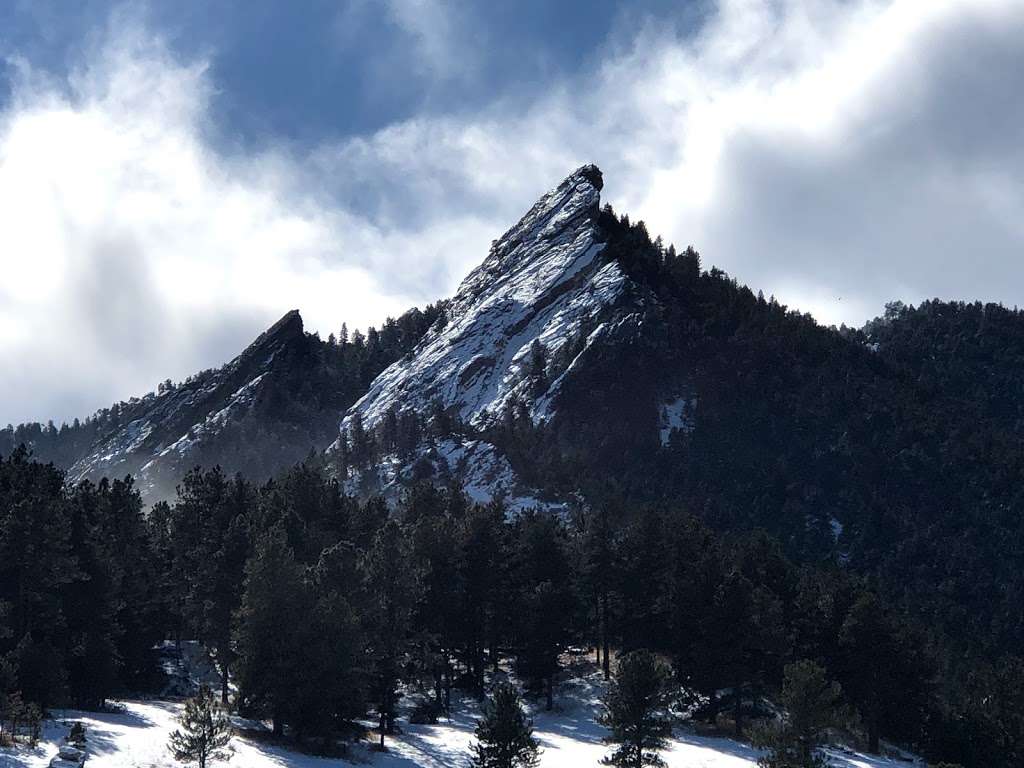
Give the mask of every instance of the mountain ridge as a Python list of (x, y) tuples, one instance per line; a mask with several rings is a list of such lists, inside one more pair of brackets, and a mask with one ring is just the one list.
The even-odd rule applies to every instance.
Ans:
[[(385, 456), (383, 473), (379, 467), (360, 467), (349, 486), (353, 489), (377, 489), (393, 495), (405, 481), (426, 476), (460, 481), (478, 502), (502, 498), (510, 507), (549, 506), (537, 489), (523, 486), (500, 448), (483, 434), (518, 409), (524, 409), (533, 424), (553, 418), (562, 385), (586, 350), (639, 321), (642, 309), (636, 288), (615, 262), (599, 258), (606, 245), (601, 223), (600, 192), (604, 182), (599, 168), (585, 164), (538, 200), (516, 225), (494, 242), (486, 258), (466, 276), (438, 319), (411, 352), (384, 370), (342, 418), (339, 437), (332, 447), (334, 454), (352, 448), (351, 430), (376, 430), (387, 417), (396, 420), (410, 413), (423, 420), (440, 413), (459, 426), (436, 440), (430, 436), (403, 460), (393, 455)], [(568, 355), (568, 345), (581, 336), (583, 345)]]
[[(497, 502), (486, 514), (508, 513), (508, 525), (551, 517), (516, 513), (534, 507), (565, 513), (570, 526), (607, 514), (626, 540), (639, 536), (645, 557), (658, 558), (659, 533), (636, 529), (662, 510), (691, 514), (726, 542), (767, 532), (784, 556), (804, 567), (861, 576), (934, 642), (951, 703), (974, 658), (989, 664), (1024, 647), (1024, 517), (1024, 457), (1020, 365), (1024, 357), (1024, 314), (994, 305), (927, 302), (916, 309), (895, 306), (862, 330), (828, 328), (740, 284), (719, 269), (705, 269), (693, 248), (678, 252), (599, 201), (603, 179), (595, 167), (585, 165), (544, 196), (499, 239), (448, 302), (411, 312), (375, 331), (327, 343), (303, 331), (298, 313), (288, 313), (229, 364), (105, 415), (72, 462), (75, 478), (133, 471), (150, 498), (190, 464), (219, 465), (260, 482), (322, 447), (333, 447), (311, 461), (333, 493), (407, 499), (436, 492), (421, 483), (453, 487), (442, 495), (457, 501)], [(802, 571), (774, 585), (791, 598)], [(374, 498), (364, 508), (385, 519), (389, 509)], [(757, 571), (743, 576), (759, 583), (778, 577)], [(821, 625), (838, 619), (822, 605)]]

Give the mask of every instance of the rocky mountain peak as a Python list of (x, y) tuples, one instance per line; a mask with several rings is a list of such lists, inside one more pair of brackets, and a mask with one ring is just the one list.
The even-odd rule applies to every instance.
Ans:
[(495, 289), (495, 282), (507, 282), (515, 279), (518, 274), (530, 270), (541, 273), (551, 272), (537, 269), (536, 260), (550, 258), (553, 248), (577, 241), (583, 233), (596, 239), (597, 220), (600, 208), (600, 191), (603, 186), (603, 176), (595, 165), (585, 165), (573, 172), (556, 187), (540, 198), (520, 220), (494, 243), (486, 259), (464, 279), (453, 300), (453, 310), (478, 299), (483, 292)]
[[(376, 427), (388, 413), (411, 411), (426, 415), (439, 408), (471, 430), (480, 431), (499, 420), (511, 405), (524, 406), (536, 423), (552, 418), (563, 378), (592, 344), (634, 316), (625, 299), (630, 283), (616, 262), (600, 258), (606, 243), (599, 223), (602, 176), (598, 167), (586, 164), (540, 198), (515, 226), (494, 242), (485, 260), (464, 279), (442, 316), (409, 355), (393, 364), (375, 379), (365, 396), (349, 409), (342, 422), (342, 440), (357, 415), (366, 429)], [(507, 466), (496, 447), (475, 440), (447, 446), (447, 452), (464, 463), (494, 467), (492, 474), (508, 482)], [(492, 487), (481, 489), (481, 498), (491, 495)]]
[(304, 337), (304, 326), (299, 310), (294, 309), (289, 311), (260, 335), (243, 351), (242, 356), (253, 354), (264, 348), (277, 346)]
[[(527, 381), (531, 345), (539, 342), (549, 360), (585, 326), (594, 329), (622, 293), (626, 279), (615, 263), (603, 264), (599, 256), (604, 247), (598, 222), (602, 177), (598, 167), (589, 164), (573, 172), (555, 188), (541, 197), (520, 221), (494, 243), (486, 259), (464, 279), (440, 321), (427, 333), (410, 358), (399, 361), (379, 375), (366, 395), (350, 409), (347, 419), (358, 411), (367, 427), (377, 424), (390, 409), (425, 412), (437, 404), (477, 427), (498, 416), (510, 401), (538, 388)], [(542, 418), (551, 397), (531, 396), (538, 417)]]
[(298, 310), (291, 310), (261, 334), (240, 354), (224, 366), (199, 373), (179, 384), (132, 402), (125, 411), (124, 422), (97, 441), (67, 472), (75, 480), (118, 474), (133, 473), (147, 498), (159, 498), (172, 490), (182, 468), (198, 457), (198, 450), (221, 432), (225, 427), (248, 413), (269, 383), (294, 363), (294, 352), (302, 348), (305, 338), (303, 322)]

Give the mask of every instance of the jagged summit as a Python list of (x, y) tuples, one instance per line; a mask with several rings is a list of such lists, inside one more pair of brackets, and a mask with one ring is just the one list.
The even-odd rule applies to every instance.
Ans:
[(573, 172), (555, 188), (539, 199), (516, 225), (495, 241), (486, 259), (463, 280), (452, 302), (472, 301), (496, 280), (510, 280), (518, 272), (531, 267), (531, 262), (539, 257), (546, 258), (550, 255), (547, 247), (562, 244), (582, 231), (595, 229), (600, 205), (600, 191), (603, 186), (603, 176), (595, 165), (585, 165)]
[[(630, 283), (616, 262), (601, 260), (605, 242), (599, 223), (602, 176), (597, 166), (587, 165), (575, 171), (535, 203), (522, 219), (493, 244), (485, 260), (464, 279), (445, 311), (412, 352), (379, 375), (364, 396), (346, 413), (341, 426), (343, 437), (357, 416), (366, 428), (376, 427), (388, 413), (411, 411), (425, 415), (439, 409), (471, 429), (482, 430), (497, 421), (513, 403), (526, 408), (535, 423), (552, 417), (563, 378), (592, 344), (634, 316), (625, 301)], [(448, 457), (478, 468), (489, 464), (497, 475), (508, 477), (507, 467), (494, 447), (474, 441), (447, 446)]]
[(286, 313), (257, 338), (254, 344), (257, 344), (266, 339), (273, 338), (295, 337), (301, 335), (304, 329), (302, 318), (298, 309), (292, 309)]
[(183, 470), (207, 458), (204, 452), (227, 429), (232, 428), (263, 402), (269, 402), (268, 394), (274, 386), (284, 386), (306, 356), (308, 342), (298, 310), (291, 310), (261, 334), (237, 356), (223, 367), (199, 373), (180, 384), (162, 388), (159, 392), (129, 402), (122, 410), (121, 424), (106, 434), (69, 468), (68, 474), (74, 481), (133, 472), (148, 499), (164, 497), (172, 491)]
[[(602, 178), (597, 166), (587, 165), (577, 170), (539, 200), (520, 221), (494, 243), (486, 259), (465, 278), (440, 319), (415, 349), (412, 358), (395, 363), (377, 378), (365, 396), (349, 410), (348, 419), (358, 412), (368, 428), (374, 425), (391, 409), (424, 411), (439, 405), (470, 425), (480, 426), (499, 415), (512, 398), (524, 397), (531, 386), (528, 369), (531, 346), (538, 341), (548, 361), (587, 324), (591, 333), (601, 333), (600, 322), (624, 292), (626, 278), (615, 263), (602, 264), (599, 256), (604, 246), (598, 224)], [(539, 418), (545, 418), (557, 389), (557, 375), (543, 394), (532, 397), (532, 412)]]

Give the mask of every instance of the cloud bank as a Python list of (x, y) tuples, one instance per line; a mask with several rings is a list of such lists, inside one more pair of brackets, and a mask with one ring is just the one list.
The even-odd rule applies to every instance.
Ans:
[[(250, 155), (223, 141), (211, 103), (217, 85), (205, 60), (180, 60), (151, 28), (123, 16), (115, 18), (69, 77), (56, 79), (17, 59), (13, 95), (0, 116), (0, 384), (0, 421), (71, 417), (227, 359), (285, 310), (299, 306), (309, 327), (325, 334), (341, 325), (362, 326), (448, 293), (535, 198), (580, 163), (597, 162), (605, 172), (605, 198), (677, 245), (695, 244), (706, 261), (826, 322), (862, 323), (891, 299), (916, 301), (933, 296), (1019, 303), (1024, 284), (1024, 146), (1016, 135), (1024, 121), (1024, 6), (1016, 2), (862, 2), (726, 0), (686, 33), (643, 19), (625, 18), (594, 67), (578, 76), (547, 83), (538, 97), (501, 96), (471, 113), (432, 111), (360, 137), (309, 147), (285, 145)], [(458, 51), (473, 28), (426, 2), (422, 16), (394, 9), (394, 19), (413, 40), (424, 70), (441, 78), (466, 77)]]

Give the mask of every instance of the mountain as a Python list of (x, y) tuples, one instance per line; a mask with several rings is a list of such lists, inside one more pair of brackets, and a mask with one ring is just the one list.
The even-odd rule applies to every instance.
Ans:
[(1024, 361), (1024, 313), (992, 303), (945, 302), (931, 299), (913, 308), (896, 301), (888, 304), (884, 316), (867, 324), (862, 332), (863, 341), (931, 396), (943, 396), (957, 401), (963, 409), (982, 421), (995, 421), (1017, 434), (1024, 432), (1024, 378), (1020, 374)]
[(585, 165), (540, 200), (520, 222), (495, 242), (485, 261), (469, 275), (417, 346), (379, 375), (343, 418), (333, 454), (352, 491), (395, 493), (414, 481), (459, 482), (478, 501), (500, 496), (510, 508), (538, 505), (561, 509), (577, 501), (624, 511), (642, 505), (683, 505), (724, 531), (767, 529), (799, 560), (836, 561), (871, 576), (941, 632), (966, 647), (1011, 648), (1024, 644), (1024, 626), (1017, 601), (1024, 592), (1024, 525), (1021, 515), (1024, 462), (1017, 417), (1019, 378), (1012, 363), (1000, 361), (1000, 350), (1017, 350), (1024, 341), (1020, 314), (999, 308), (956, 310), (956, 321), (922, 321), (913, 313), (857, 331), (829, 328), (747, 288), (717, 269), (702, 269), (699, 253), (666, 247), (639, 223), (600, 205), (601, 172)]
[[(859, 634), (873, 652), (875, 595), (898, 622), (885, 652), (922, 661), (903, 681), (933, 705), (893, 710), (885, 727), (906, 734), (927, 732), (936, 752), (955, 754), (980, 734), (1003, 734), (1007, 711), (1018, 722), (1019, 706), (1002, 704), (1001, 681), (1017, 679), (1024, 640), (1024, 411), (1024, 313), (991, 304), (928, 301), (916, 308), (894, 304), (862, 329), (827, 328), (703, 264), (693, 247), (678, 251), (600, 201), (604, 178), (595, 166), (583, 166), (546, 194), (492, 248), (450, 299), (385, 322), (384, 327), (323, 340), (304, 331), (298, 312), (288, 313), (231, 362), (62, 427), (34, 424), (0, 430), (0, 454), (26, 442), (37, 457), (63, 467), (70, 481), (133, 473), (148, 502), (170, 497), (186, 469), (217, 464), (262, 484), (252, 508), (275, 507), (310, 564), (350, 585), (348, 536), (370, 552), (379, 528), (415, 530), (443, 565), (436, 583), (452, 585), (450, 551), (429, 543), (435, 514), (483, 547), (539, 527), (600, 551), (599, 582), (618, 598), (602, 600), (603, 623), (617, 614), (623, 642), (636, 631), (667, 648), (693, 630), (701, 641), (701, 665), (735, 634), (735, 620), (783, 614), (800, 624), (793, 653), (827, 661), (839, 677), (866, 663), (849, 659), (843, 637)], [(193, 476), (180, 504), (159, 513), (183, 520), (228, 520), (215, 492), (204, 516), (190, 514), (207, 483), (223, 488), (223, 474)], [(7, 464), (12, 477), (41, 475), (56, 496), (123, 495), (124, 485), (60, 489), (60, 472), (26, 462), (20, 452)], [(707, 632), (704, 614), (722, 609), (729, 618)], [(594, 577), (592, 562), (581, 557), (578, 587)], [(475, 629), (466, 635), (482, 656), (484, 644)], [(471, 507), (462, 492), (479, 502), (500, 501), (492, 508)], [(560, 514), (515, 514), (533, 506)], [(315, 450), (317, 458), (281, 474)], [(734, 662), (727, 652), (709, 665)], [(735, 681), (716, 678), (713, 691)], [(487, 581), (474, 566), (471, 581)]]
[(203, 371), (176, 385), (167, 380), (157, 391), (102, 410), (84, 421), (60, 427), (31, 424), (0, 431), (0, 453), (8, 453), (23, 442), (40, 458), (64, 468), (71, 482), (132, 474), (148, 502), (174, 497), (175, 487), (186, 471), (194, 466), (221, 465), (225, 470), (264, 480), (325, 447), (335, 438), (338, 415), (365, 391), (367, 384), (387, 365), (410, 348), (437, 314), (434, 306), (423, 312), (415, 309), (367, 334), (357, 333), (352, 340), (326, 341), (304, 331), (302, 319), (296, 309), (287, 313), (230, 362), (220, 368)]
[(179, 386), (166, 387), (157, 396), (148, 396), (129, 406), (128, 412), (120, 417), (128, 422), (97, 440), (85, 455), (69, 467), (68, 474), (72, 480), (133, 474), (142, 489), (150, 495), (168, 490), (182, 473), (197, 462), (216, 445), (225, 443), (227, 432), (257, 414), (272, 418), (275, 389), (290, 385), (308, 365), (311, 348), (305, 337), (299, 312), (293, 310), (283, 317), (233, 360), (223, 367), (191, 378)]
[(442, 315), (407, 359), (400, 360), (381, 373), (346, 418), (361, 414), (365, 427), (375, 427), (390, 408), (412, 409), (425, 415), (431, 407), (439, 407), (461, 421), (478, 428), (496, 420), (513, 400), (530, 396), (532, 417), (545, 419), (557, 393), (557, 381), (544, 383), (543, 390), (531, 392), (531, 343), (540, 342), (549, 358), (557, 355), (586, 322), (594, 324), (593, 344), (614, 324), (627, 318), (613, 318), (627, 291), (627, 280), (615, 263), (602, 264), (598, 257), (605, 246), (597, 223), (602, 176), (595, 166), (584, 166), (539, 200), (521, 221), (495, 242), (487, 258), (465, 278)]
[(615, 510), (624, 517), (639, 506), (683, 506), (725, 533), (765, 528), (799, 561), (832, 561), (867, 575), (955, 643), (955, 653), (984, 646), (985, 653), (1024, 645), (1024, 622), (1019, 610), (1024, 584), (1024, 453), (1020, 439), (1020, 350), (1024, 350), (1023, 315), (994, 305), (927, 304), (915, 310), (898, 308), (859, 331), (829, 328), (747, 288), (716, 268), (704, 269), (697, 251), (666, 246), (640, 223), (601, 205), (602, 175), (595, 166), (583, 166), (544, 196), (491, 249), (450, 300), (332, 343), (303, 332), (298, 314), (290, 313), (227, 366), (105, 411), (75, 427), (30, 426), (0, 432), (0, 452), (23, 440), (78, 478), (135, 472), (149, 500), (168, 496), (184, 468), (218, 463), (261, 480), (321, 447), (348, 491), (396, 496), (417, 480), (459, 484), (476, 500), (502, 499), (510, 509), (537, 506), (563, 510), (578, 504)]
[(430, 475), (456, 478), (475, 499), (483, 501), (502, 495), (513, 509), (542, 503), (538, 490), (524, 487), (502, 452), (484, 434), (522, 409), (532, 424), (550, 421), (558, 410), (562, 385), (589, 348), (634, 337), (642, 315), (644, 296), (615, 263), (600, 258), (607, 243), (600, 221), (600, 192), (603, 183), (600, 170), (591, 164), (577, 170), (541, 199), (493, 245), (487, 258), (465, 278), (441, 315), (410, 354), (397, 361), (376, 378), (365, 395), (346, 413), (341, 425), (342, 439), (349, 442), (351, 428), (379, 430), (388, 418), (395, 420), (412, 415), (422, 421), (439, 414), (449, 425), (444, 434), (424, 442), (403, 459), (393, 454), (359, 473), (357, 487), (367, 485), (366, 472), (376, 475), (369, 486), (391, 491), (413, 477), (415, 465), (420, 478), (426, 461)]

